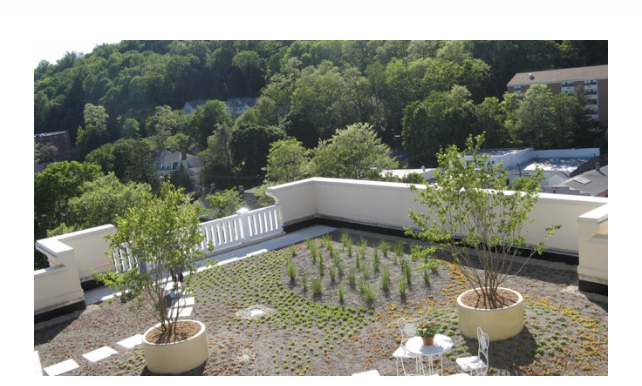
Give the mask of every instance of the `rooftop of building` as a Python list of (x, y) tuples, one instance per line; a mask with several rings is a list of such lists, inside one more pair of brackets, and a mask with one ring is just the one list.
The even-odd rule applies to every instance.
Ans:
[(608, 65), (601, 65), (597, 66), (591, 66), (560, 69), (524, 72), (518, 73), (508, 82), (507, 87), (522, 85), (557, 83), (567, 81), (580, 81), (589, 80), (608, 79)]

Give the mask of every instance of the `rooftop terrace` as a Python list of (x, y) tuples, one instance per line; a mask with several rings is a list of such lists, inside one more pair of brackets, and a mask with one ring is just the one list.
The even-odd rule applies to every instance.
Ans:
[[(443, 362), (446, 373), (457, 372), (453, 359), (476, 352), (476, 341), (463, 338), (458, 331), (454, 298), (465, 286), (455, 268), (444, 255), (437, 271), (425, 280), (418, 271), (403, 295), (399, 288), (401, 258), (407, 260), (411, 240), (397, 237), (408, 223), (407, 212), (415, 194), (404, 184), (314, 178), (268, 189), (278, 205), (205, 224), (204, 231), (217, 245), (217, 250), (207, 258), (230, 262), (212, 270), (200, 270), (190, 315), (206, 324), (210, 341), (210, 360), (193, 374), (262, 375), (347, 375), (375, 369), (382, 375), (392, 375), (395, 367), (390, 355), (399, 346), (393, 320), (401, 316), (412, 319), (427, 316), (443, 324), (442, 332), (452, 337), (455, 346)], [(541, 194), (533, 214), (538, 224), (557, 223), (564, 227), (546, 244), (559, 263), (530, 260), (526, 270), (510, 278), (508, 285), (526, 295), (526, 329), (515, 338), (490, 344), (492, 375), (600, 375), (608, 373), (608, 298), (583, 291), (608, 288), (608, 199)], [(39, 241), (37, 247), (48, 255), (52, 268), (34, 272), (34, 317), (60, 307), (87, 302), (87, 308), (35, 326), (34, 338), (40, 366), (55, 374), (61, 362), (77, 366), (64, 375), (146, 374), (140, 347), (130, 344), (151, 325), (151, 321), (137, 318), (118, 300), (92, 304), (91, 295), (101, 292), (81, 289), (91, 278), (91, 267), (104, 266), (104, 234), (114, 230), (110, 225)], [(317, 267), (306, 239), (330, 232), (346, 266), (342, 276), (337, 271), (333, 281), (329, 271), (321, 279), (322, 294), (313, 295), (312, 281)], [(341, 242), (344, 232), (352, 237), (355, 255), (365, 239), (363, 266), (358, 267)], [(381, 239), (402, 244), (403, 252), (384, 257), (378, 248)], [(293, 282), (289, 279), (284, 265), (291, 254), (298, 274)], [(242, 315), (255, 306), (274, 313), (248, 319)], [(385, 266), (390, 270), (392, 286), (384, 291), (380, 276)], [(350, 281), (350, 267), (365, 281), (358, 286)], [(528, 227), (529, 240), (541, 237), (535, 227)], [(126, 261), (114, 261), (111, 268), (126, 267)], [(379, 270), (375, 269), (375, 254), (381, 258)], [(74, 274), (78, 283), (63, 277)], [(317, 240), (318, 250), (323, 250), (323, 241)], [(315, 224), (332, 225), (328, 227), (309, 227)], [(340, 301), (340, 285), (345, 299)], [(331, 260), (325, 250), (327, 265)], [(105, 354), (105, 359), (91, 361)]]
[[(396, 375), (395, 361), (390, 356), (399, 344), (395, 322), (398, 317), (437, 320), (443, 327), (442, 332), (454, 340), (453, 350), (443, 358), (444, 375), (459, 372), (454, 359), (476, 353), (476, 341), (463, 338), (458, 331), (455, 298), (467, 285), (462, 283), (455, 266), (444, 259), (435, 273), (431, 273), (427, 285), (418, 271), (403, 296), (398, 289), (398, 282), (404, 279), (399, 268), (402, 260), (410, 261), (408, 253), (413, 240), (375, 233), (320, 226), (313, 226), (252, 246), (218, 255), (218, 259), (225, 263), (214, 269), (200, 269), (193, 298), (195, 302), (186, 317), (202, 321), (207, 326), (210, 345), (210, 358), (204, 365), (184, 375), (349, 375), (375, 369), (380, 375)], [(507, 284), (526, 295), (525, 330), (513, 339), (491, 343), (491, 375), (607, 375), (608, 369), (608, 297), (579, 292), (576, 266), (532, 260), (522, 273), (511, 278)], [(89, 305), (88, 309), (35, 325), (34, 349), (38, 354), (41, 367), (48, 373), (54, 373), (61, 362), (77, 366), (61, 375), (148, 375), (137, 338), (153, 323), (126, 310), (126, 304), (103, 297), (101, 302)], [(320, 255), (325, 256), (328, 269), (332, 267), (323, 234), (331, 236), (332, 244), (340, 252), (347, 271), (333, 281), (328, 273), (321, 278), (322, 293), (315, 296), (311, 281), (319, 276), (317, 264), (313, 263), (308, 239), (317, 246)], [(376, 294), (374, 301), (367, 301), (362, 290), (350, 284), (350, 270), (355, 268), (355, 259), (363, 239), (366, 245), (358, 274)], [(400, 254), (392, 249), (385, 257), (379, 246), (382, 240), (404, 248)], [(291, 281), (285, 269), (286, 262), (291, 257), (298, 271), (295, 281)], [(391, 274), (392, 287), (386, 290), (381, 289), (381, 272), (387, 269)], [(354, 242), (352, 258), (343, 248), (344, 233)], [(266, 310), (266, 314), (252, 317), (245, 312), (257, 309)], [(381, 262), (380, 270), (374, 270), (375, 250)], [(95, 290), (87, 292), (88, 303), (93, 295), (106, 290)], [(341, 301), (339, 285), (346, 291)]]

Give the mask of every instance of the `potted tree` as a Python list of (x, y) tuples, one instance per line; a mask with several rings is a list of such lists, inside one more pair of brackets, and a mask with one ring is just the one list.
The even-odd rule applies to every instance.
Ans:
[[(143, 342), (145, 358), (148, 369), (155, 373), (180, 373), (199, 366), (208, 359), (209, 353), (205, 326), (201, 322), (179, 319), (180, 311), (186, 306), (182, 295), (190, 292), (195, 267), (193, 261), (204, 255), (202, 244), (204, 237), (199, 226), (200, 207), (190, 202), (190, 196), (183, 194), (183, 188), (176, 188), (169, 182), (163, 182), (159, 197), (147, 192), (138, 206), (128, 210), (124, 216), (116, 218), (116, 233), (107, 236), (110, 243), (108, 254), (124, 255), (133, 263), (129, 270), (96, 275), (97, 279), (107, 285), (120, 290), (129, 300), (130, 307), (136, 312), (144, 311), (158, 322), (143, 335)], [(178, 289), (178, 283), (172, 285), (169, 277), (184, 271), (190, 272), (183, 279), (182, 287)]]
[[(410, 210), (409, 216), (418, 227), (419, 231), (406, 228), (407, 234), (431, 243), (428, 252), (433, 253), (441, 249), (448, 250), (457, 262), (464, 277), (472, 288), (458, 297), (459, 328), (464, 336), (474, 338), (478, 327), (489, 333), (490, 339), (499, 340), (517, 335), (523, 328), (523, 296), (515, 291), (501, 286), (510, 274), (516, 274), (521, 270), (528, 259), (536, 253), (541, 254), (545, 249), (542, 240), (535, 245), (527, 244), (523, 227), (529, 219), (529, 215), (537, 200), (541, 182), (545, 179), (540, 169), (534, 176), (522, 181), (520, 191), (507, 191), (508, 172), (501, 165), (488, 162), (489, 154), (479, 152), (485, 136), (481, 135), (473, 139), (472, 135), (467, 139), (465, 151), (460, 152), (454, 144), (438, 154), (439, 169), (434, 174), (436, 183), (421, 190), (412, 186), (418, 193), (416, 200), (427, 207), (427, 213), (420, 213)], [(528, 250), (524, 263), (515, 265), (516, 256), (520, 255)], [(547, 227), (547, 240), (560, 226)]]

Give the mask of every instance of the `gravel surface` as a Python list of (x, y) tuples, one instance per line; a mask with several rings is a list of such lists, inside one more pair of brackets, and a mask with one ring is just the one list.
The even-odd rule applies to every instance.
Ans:
[[(442, 325), (442, 332), (454, 339), (453, 349), (443, 358), (444, 373), (458, 373), (455, 358), (476, 354), (478, 342), (460, 336), (457, 325), (456, 297), (469, 287), (462, 281), (456, 265), (441, 259), (436, 272), (429, 275), (429, 284), (425, 283), (421, 272), (416, 269), (420, 262), (409, 259), (410, 245), (417, 241), (343, 229), (331, 233), (336, 261), (319, 237), (315, 241), (318, 256), (314, 259), (305, 242), (290, 248), (266, 253), (199, 273), (195, 292), (196, 302), (190, 319), (200, 320), (207, 326), (210, 351), (210, 360), (184, 375), (345, 375), (375, 369), (382, 375), (396, 375), (395, 361), (391, 356), (400, 343), (395, 322), (398, 318), (434, 320)], [(525, 297), (525, 328), (517, 337), (490, 343), (491, 368), (488, 375), (608, 375), (608, 297), (578, 291), (576, 267), (531, 259), (519, 274), (509, 277), (504, 286), (517, 290)], [(115, 342), (143, 333), (155, 322), (145, 315), (128, 311), (126, 303), (117, 300), (89, 306), (86, 310), (34, 325), (34, 350), (38, 351), (43, 368), (73, 358), (81, 367), (63, 375), (150, 375), (145, 365), (141, 346), (126, 350)], [(111, 346), (119, 353), (93, 364), (81, 356), (104, 346)], [(399, 283), (406, 280), (401, 268), (403, 259), (411, 266), (412, 277), (404, 296), (400, 294)], [(351, 257), (341, 242), (344, 233), (350, 236), (353, 244)], [(389, 290), (382, 289), (382, 274), (386, 268), (390, 274)], [(389, 242), (392, 248), (385, 257), (378, 247), (381, 240)], [(399, 257), (392, 247), (398, 243), (404, 243), (404, 253)], [(358, 257), (361, 239), (366, 240), (365, 257)], [(319, 275), (319, 255), (324, 257), (324, 275)], [(289, 259), (296, 273), (292, 282), (288, 268)], [(247, 312), (256, 308), (265, 312), (252, 317)], [(355, 286), (350, 283), (350, 269), (355, 271)], [(375, 253), (380, 261), (378, 271), (374, 269)], [(344, 273), (340, 275), (335, 264), (339, 261)], [(332, 266), (335, 271), (333, 282), (330, 271)]]

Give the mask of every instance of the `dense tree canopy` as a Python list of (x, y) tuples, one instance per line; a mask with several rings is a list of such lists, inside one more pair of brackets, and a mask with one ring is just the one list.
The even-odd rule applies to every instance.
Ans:
[(327, 142), (321, 141), (314, 152), (314, 157), (311, 162), (311, 175), (316, 176), (358, 179), (378, 179), (382, 170), (392, 169), (398, 166), (396, 161), (389, 156), (389, 147), (381, 142), (370, 125), (357, 123), (340, 130)]
[[(34, 133), (68, 130), (79, 159), (88, 163), (55, 163), (35, 178), (34, 209), (36, 238), (68, 221), (70, 198), (81, 196), (83, 183), (111, 172), (122, 184), (146, 183), (155, 194), (161, 190), (153, 151), (169, 148), (201, 155), (202, 163), (199, 184), (207, 188), (214, 182), (217, 189), (290, 181), (312, 175), (338, 177), (379, 179), (378, 170), (395, 166), (388, 149), (407, 155), (401, 167), (437, 166), (437, 151), (453, 144), (461, 148), (468, 136), (485, 132), (487, 147), (530, 146), (543, 149), (566, 147), (601, 147), (607, 153), (606, 128), (586, 117), (590, 107), (580, 86), (573, 95), (553, 95), (544, 86), (533, 86), (522, 96), (506, 93), (506, 84), (518, 72), (608, 64), (608, 41), (439, 41), (370, 40), (366, 41), (149, 41), (127, 40), (116, 44), (102, 44), (86, 55), (70, 51), (55, 63), (40, 62), (34, 70)], [(239, 117), (228, 117), (225, 100), (244, 97), (260, 97), (258, 103)], [(41, 162), (52, 160), (53, 147), (34, 147), (34, 160)], [(186, 101), (210, 100), (191, 114), (182, 113)], [(169, 178), (178, 185), (189, 186), (184, 169)], [(117, 190), (112, 176), (103, 188)]]

